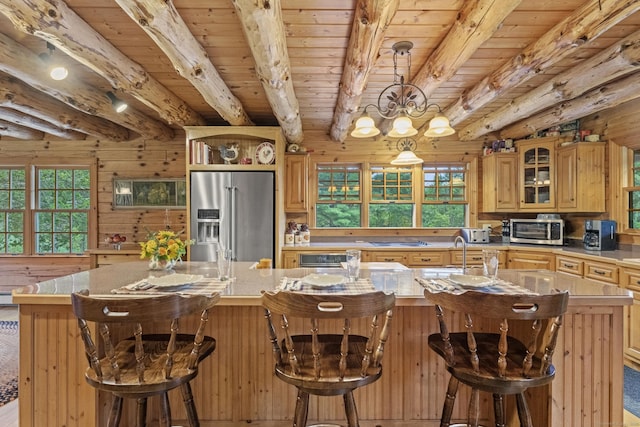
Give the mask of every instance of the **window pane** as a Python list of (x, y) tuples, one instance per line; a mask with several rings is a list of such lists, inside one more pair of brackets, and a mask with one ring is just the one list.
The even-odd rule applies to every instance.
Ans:
[(411, 170), (405, 168), (389, 167), (373, 167), (371, 177), (371, 201), (396, 201), (407, 200), (412, 201), (413, 197), (413, 174)]
[(71, 214), (71, 230), (74, 232), (88, 232), (88, 214), (84, 213), (76, 213)]
[(361, 217), (360, 204), (316, 204), (316, 226), (319, 228), (353, 228), (361, 226)]
[(53, 253), (70, 253), (71, 249), (70, 234), (64, 233), (54, 233)]
[(35, 249), (36, 253), (52, 253), (53, 251), (52, 234), (35, 233)]
[(90, 207), (90, 192), (87, 190), (78, 190), (80, 191), (75, 191), (74, 196), (74, 204), (73, 209), (79, 209), (88, 210)]
[(462, 204), (423, 204), (422, 209), (422, 227), (465, 227), (465, 213), (466, 205)]
[(24, 214), (21, 212), (13, 212), (7, 214), (8, 221), (7, 222), (7, 231), (12, 232), (24, 232)]
[(48, 209), (50, 210), (55, 209), (55, 192), (52, 190), (45, 191), (38, 191), (38, 209)]
[(59, 232), (66, 232), (70, 231), (71, 224), (70, 223), (70, 215), (67, 213), (56, 212), (53, 216), (54, 220), (54, 231)]
[(397, 204), (371, 204), (369, 208), (369, 227), (413, 227), (414, 209), (414, 204)]
[(318, 191), (318, 201), (335, 201), (339, 202), (344, 201), (361, 201), (360, 188), (361, 188), (360, 181), (360, 172), (359, 167), (355, 166), (321, 165), (317, 165), (318, 175), (318, 181), (317, 185)]
[(6, 252), (14, 254), (20, 254), (24, 253), (24, 233), (8, 233), (7, 235), (6, 242), (7, 246), (6, 247)]

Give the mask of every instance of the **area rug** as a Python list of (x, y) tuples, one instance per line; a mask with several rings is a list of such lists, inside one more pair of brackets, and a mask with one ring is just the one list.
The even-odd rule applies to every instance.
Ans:
[(18, 378), (19, 356), (19, 346), (18, 321), (0, 321), (0, 406), (14, 400), (18, 397)]
[(640, 372), (626, 366), (624, 368), (624, 408), (638, 417), (640, 417)]

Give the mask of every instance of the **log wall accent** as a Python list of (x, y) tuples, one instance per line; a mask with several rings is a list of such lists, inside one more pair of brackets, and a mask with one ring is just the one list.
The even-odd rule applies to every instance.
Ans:
[[(0, 141), (0, 160), (7, 161), (14, 159), (96, 158), (98, 162), (98, 223), (97, 230), (90, 230), (98, 236), (98, 242), (102, 242), (105, 236), (117, 233), (127, 235), (127, 249), (135, 248), (134, 243), (145, 239), (146, 235), (145, 227), (151, 230), (164, 228), (165, 214), (168, 213), (171, 228), (178, 231), (186, 228), (186, 209), (113, 209), (112, 205), (113, 195), (113, 178), (161, 179), (185, 177), (185, 146), (184, 133), (168, 142), (137, 139), (129, 142), (112, 142), (101, 140), (69, 141), (56, 140), (30, 141)], [(41, 256), (0, 256), (0, 269), (2, 276), (0, 283), (0, 293), (8, 291), (13, 288), (89, 269), (89, 256)]]

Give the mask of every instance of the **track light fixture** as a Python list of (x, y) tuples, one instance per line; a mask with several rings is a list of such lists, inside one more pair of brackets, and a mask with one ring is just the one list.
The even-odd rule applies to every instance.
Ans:
[(49, 52), (44, 52), (38, 55), (46, 64), (47, 62), (50, 77), (55, 80), (62, 80), (66, 78), (69, 73), (67, 68), (62, 64), (58, 62), (53, 58), (53, 53), (56, 47), (47, 41), (46, 46)]
[(393, 126), (387, 136), (397, 138), (407, 138), (415, 135), (419, 132), (413, 125), (412, 119), (422, 117), (430, 107), (437, 107), (438, 113), (430, 122), (429, 128), (424, 135), (428, 137), (440, 137), (454, 134), (455, 130), (449, 126), (449, 121), (442, 113), (440, 106), (434, 103), (428, 104), (426, 95), (420, 88), (410, 83), (405, 82), (405, 76), (398, 73), (398, 56), (403, 56), (407, 58), (407, 76), (410, 77), (411, 57), (410, 50), (414, 45), (409, 41), (401, 41), (393, 45), (394, 82), (382, 91), (378, 97), (377, 105), (371, 104), (365, 106), (362, 116), (356, 121), (355, 128), (350, 135), (357, 138), (377, 136), (380, 132), (367, 110), (371, 108), (376, 110), (380, 116), (386, 119), (393, 119)]
[(111, 100), (114, 110), (118, 113), (120, 113), (126, 110), (128, 106), (128, 104), (120, 99), (116, 97), (116, 95), (112, 92), (110, 91), (106, 93), (107, 97)]

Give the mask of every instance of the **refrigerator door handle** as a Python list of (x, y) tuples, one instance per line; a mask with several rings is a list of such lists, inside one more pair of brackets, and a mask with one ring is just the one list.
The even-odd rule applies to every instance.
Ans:
[(236, 206), (236, 192), (239, 188), (236, 186), (230, 186), (232, 187), (227, 187), (229, 200), (229, 222), (228, 220), (229, 228), (229, 241), (230, 247), (226, 249), (231, 249), (232, 253), (232, 260), (236, 261), (235, 260), (235, 253), (237, 241)]

